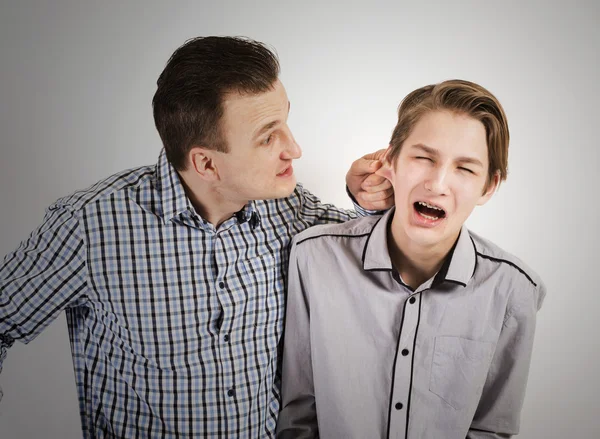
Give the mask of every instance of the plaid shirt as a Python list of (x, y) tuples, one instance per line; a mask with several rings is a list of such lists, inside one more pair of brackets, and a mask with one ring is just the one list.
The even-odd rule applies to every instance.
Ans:
[(142, 167), (117, 174), (89, 188), (59, 200), (48, 208), (43, 224), (12, 253), (6, 256), (0, 270), (0, 366), (14, 340), (31, 341), (62, 311), (66, 310), (84, 437), (227, 437), (244, 438), (273, 437), (280, 403), (279, 388), (278, 347), (283, 325), (285, 281), (288, 261), (288, 244), (293, 236), (313, 224), (345, 221), (356, 214), (323, 204), (299, 184), (289, 198), (252, 202), (216, 229), (195, 212), (174, 169), (168, 164), (163, 150), (156, 166)]

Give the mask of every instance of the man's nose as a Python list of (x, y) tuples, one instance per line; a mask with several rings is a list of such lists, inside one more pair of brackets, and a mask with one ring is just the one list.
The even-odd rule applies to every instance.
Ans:
[(286, 131), (286, 136), (284, 148), (280, 157), (285, 160), (297, 159), (301, 157), (302, 151), (300, 147), (296, 142), (289, 128)]

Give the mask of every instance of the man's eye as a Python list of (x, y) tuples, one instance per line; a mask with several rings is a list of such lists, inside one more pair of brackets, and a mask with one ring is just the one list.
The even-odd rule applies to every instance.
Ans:
[(428, 157), (418, 156), (414, 158), (421, 160), (424, 160), (432, 162), (434, 161), (430, 158)]
[(474, 173), (471, 169), (463, 167), (459, 167), (458, 169), (462, 171), (469, 172), (467, 173), (474, 174)]
[(270, 144), (273, 137), (273, 134), (271, 134), (261, 142), (262, 145), (266, 145)]

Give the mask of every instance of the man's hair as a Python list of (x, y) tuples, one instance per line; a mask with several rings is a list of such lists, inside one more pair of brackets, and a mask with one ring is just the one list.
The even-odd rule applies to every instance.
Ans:
[(391, 149), (388, 157), (392, 163), (396, 162), (402, 146), (422, 116), (432, 111), (446, 110), (471, 117), (482, 122), (485, 128), (488, 148), (489, 168), (486, 189), (493, 179), (494, 175), (498, 173), (501, 181), (506, 179), (508, 172), (508, 158), (509, 132), (506, 115), (500, 103), (495, 96), (482, 86), (468, 81), (460, 80), (449, 80), (437, 84), (425, 86), (412, 92), (405, 97), (398, 108), (398, 121), (390, 141)]
[(194, 145), (198, 145), (224, 152), (229, 150), (221, 131), (221, 119), (223, 115), (223, 100), (227, 93), (257, 94), (271, 90), (279, 75), (279, 62), (276, 55), (262, 43), (241, 37), (221, 37), (211, 36), (190, 39), (173, 53), (157, 81), (157, 90), (152, 101), (155, 124), (163, 143), (169, 162), (178, 170), (185, 170), (187, 163), (187, 154)]

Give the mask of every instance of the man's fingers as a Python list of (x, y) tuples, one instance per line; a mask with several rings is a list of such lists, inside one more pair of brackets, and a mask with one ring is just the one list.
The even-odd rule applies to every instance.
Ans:
[(381, 166), (381, 162), (370, 160), (364, 158), (360, 158), (353, 162), (350, 169), (347, 173), (351, 176), (358, 176), (363, 177), (367, 175), (371, 174), (377, 171)]
[(379, 210), (381, 211), (389, 209), (393, 207), (394, 205), (394, 197), (392, 196), (380, 201), (373, 202), (370, 210)]
[(372, 153), (367, 154), (362, 157), (362, 159), (369, 160), (375, 160), (379, 161), (385, 154), (388, 148), (384, 148), (376, 151)]
[[(383, 184), (376, 190), (361, 190), (360, 192), (366, 196), (368, 195), (374, 197), (370, 199), (381, 199), (381, 197), (385, 197), (389, 196), (394, 193), (393, 188), (391, 185), (387, 185)], [(378, 198), (377, 194), (380, 194)]]
[(381, 149), (373, 153), (368, 154), (356, 160), (352, 163), (349, 171), (348, 172), (347, 177), (356, 176), (366, 176), (372, 174), (377, 171), (381, 168), (383, 164), (380, 159), (385, 156), (386, 149)]
[(361, 185), (361, 189), (370, 192), (375, 192), (387, 189), (393, 186), (392, 185), (391, 182), (387, 179), (378, 175), (371, 175), (365, 179)]
[(384, 200), (391, 197), (393, 198), (394, 193), (393, 188), (387, 188), (389, 189), (382, 190), (375, 192), (371, 192), (361, 191), (359, 195), (359, 199), (361, 200), (361, 206), (363, 205), (362, 202), (363, 201), (367, 203), (375, 202), (379, 201)]
[(382, 167), (382, 162), (378, 160), (374, 160), (370, 162), (369, 167), (370, 172), (375, 172)]
[[(382, 199), (378, 200), (365, 200), (363, 196), (360, 197), (360, 204), (363, 208), (371, 210), (386, 210), (394, 206), (394, 198), (392, 193), (392, 195)], [(362, 194), (367, 194), (363, 192)], [(367, 197), (368, 199), (368, 194)]]

